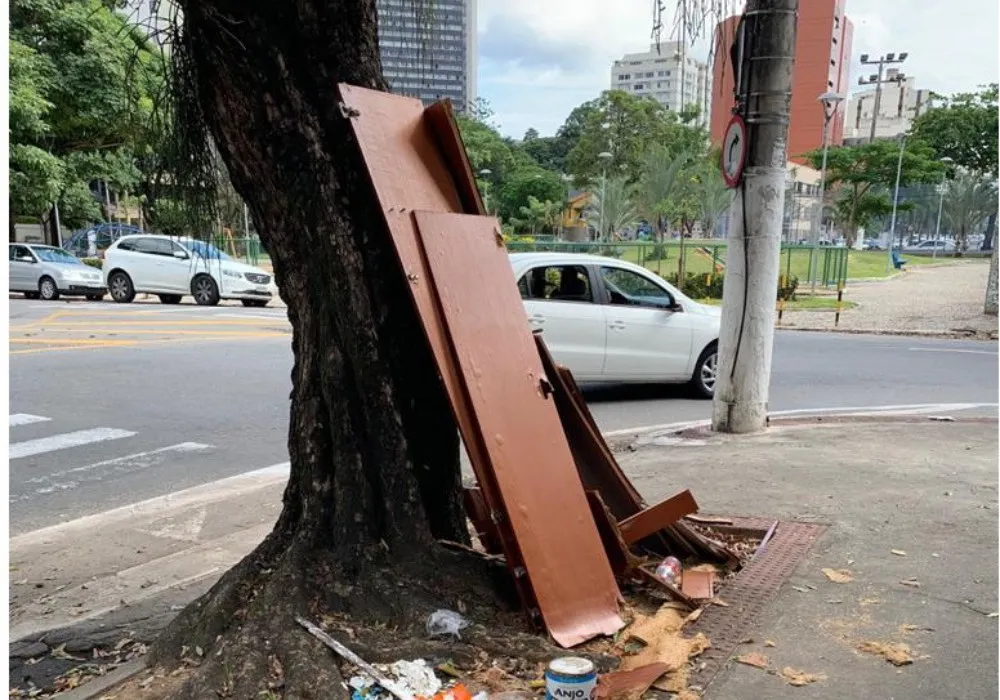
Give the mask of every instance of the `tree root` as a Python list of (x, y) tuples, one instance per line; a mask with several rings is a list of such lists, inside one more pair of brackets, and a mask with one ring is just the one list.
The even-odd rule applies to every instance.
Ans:
[[(316, 698), (347, 698), (342, 672), (356, 672), (294, 621), (296, 615), (306, 616), (371, 664), (423, 658), (434, 664), (449, 660), (460, 669), (473, 670), (500, 659), (512, 668), (530, 670), (562, 653), (547, 638), (527, 628), (526, 619), (512, 599), (512, 585), (503, 566), (467, 553), (439, 549), (420, 562), (391, 561), (341, 562), (334, 554), (294, 544), (288, 546), (278, 530), (215, 585), (204, 597), (184, 610), (151, 648), (150, 663), (168, 670), (184, 663), (196, 667), (175, 697), (179, 700), (217, 698), (306, 700)], [(427, 639), (426, 618), (437, 609), (457, 610), (471, 622), (458, 639)]]

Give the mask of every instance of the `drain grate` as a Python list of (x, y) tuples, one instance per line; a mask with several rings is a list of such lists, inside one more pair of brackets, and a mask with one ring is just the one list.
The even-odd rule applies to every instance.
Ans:
[[(713, 645), (701, 655), (700, 660), (705, 666), (691, 676), (703, 687), (707, 687), (729, 659), (766, 606), (775, 598), (781, 586), (792, 574), (799, 563), (826, 529), (826, 525), (781, 520), (766, 548), (727, 583), (720, 596), (729, 607), (709, 605), (689, 629), (693, 632), (703, 632)], [(732, 527), (717, 527), (723, 531), (751, 532), (762, 539), (774, 519), (732, 517)]]

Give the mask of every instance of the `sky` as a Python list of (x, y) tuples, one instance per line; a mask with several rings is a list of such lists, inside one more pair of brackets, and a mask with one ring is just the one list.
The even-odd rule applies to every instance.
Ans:
[[(553, 135), (573, 108), (610, 87), (611, 63), (626, 54), (649, 50), (654, 4), (645, 0), (478, 0), (478, 94), (489, 101), (495, 113), (494, 120), (505, 135), (520, 138), (528, 128), (536, 128), (541, 135)], [(846, 14), (855, 24), (851, 81), (857, 91), (857, 78), (872, 71), (860, 66), (860, 54), (910, 53), (901, 70), (916, 79), (917, 86), (945, 94), (973, 90), (980, 84), (999, 81), (998, 35), (998, 0), (846, 0)], [(709, 42), (707, 38), (697, 41), (690, 55), (705, 60), (709, 54)], [(671, 40), (672, 16), (664, 21), (663, 41)], [(677, 0), (664, 0), (669, 13)], [(733, 0), (716, 0), (713, 4), (733, 4)]]

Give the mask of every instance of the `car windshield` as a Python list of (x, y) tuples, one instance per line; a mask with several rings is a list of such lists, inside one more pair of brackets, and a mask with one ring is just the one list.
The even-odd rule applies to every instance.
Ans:
[(179, 241), (194, 255), (207, 259), (230, 260), (230, 256), (208, 243), (191, 239), (184, 239)]
[(82, 265), (84, 264), (71, 254), (62, 249), (47, 247), (35, 247), (31, 250), (43, 261), (56, 263), (77, 264)]

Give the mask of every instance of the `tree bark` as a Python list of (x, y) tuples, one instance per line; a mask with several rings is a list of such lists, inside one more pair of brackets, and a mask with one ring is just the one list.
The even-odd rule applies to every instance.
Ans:
[[(371, 586), (370, 576), (432, 570), (442, 555), (435, 539), (469, 542), (461, 498), (457, 429), (347, 117), (341, 114), (336, 87), (339, 82), (385, 90), (379, 59), (374, 0), (299, 0), (281, 4), (266, 0), (187, 0), (183, 5), (185, 47), (195, 64), (200, 106), (236, 190), (245, 200), (274, 266), (276, 280), (291, 322), (294, 359), (288, 447), (292, 469), (278, 522), (270, 537), (199, 602), (185, 610), (154, 649), (154, 660), (170, 662), (197, 638), (207, 645), (237, 622), (245, 631), (254, 613), (266, 634), (278, 622), (296, 627), (283, 597), (296, 600), (304, 612), (333, 587)], [(400, 605), (395, 588), (382, 596), (386, 617), (427, 614)], [(379, 605), (353, 606), (354, 612), (378, 614)], [(277, 636), (297, 640), (306, 633), (297, 630)], [(235, 655), (250, 653), (237, 638)], [(259, 592), (261, 586), (274, 588), (271, 599)]]

